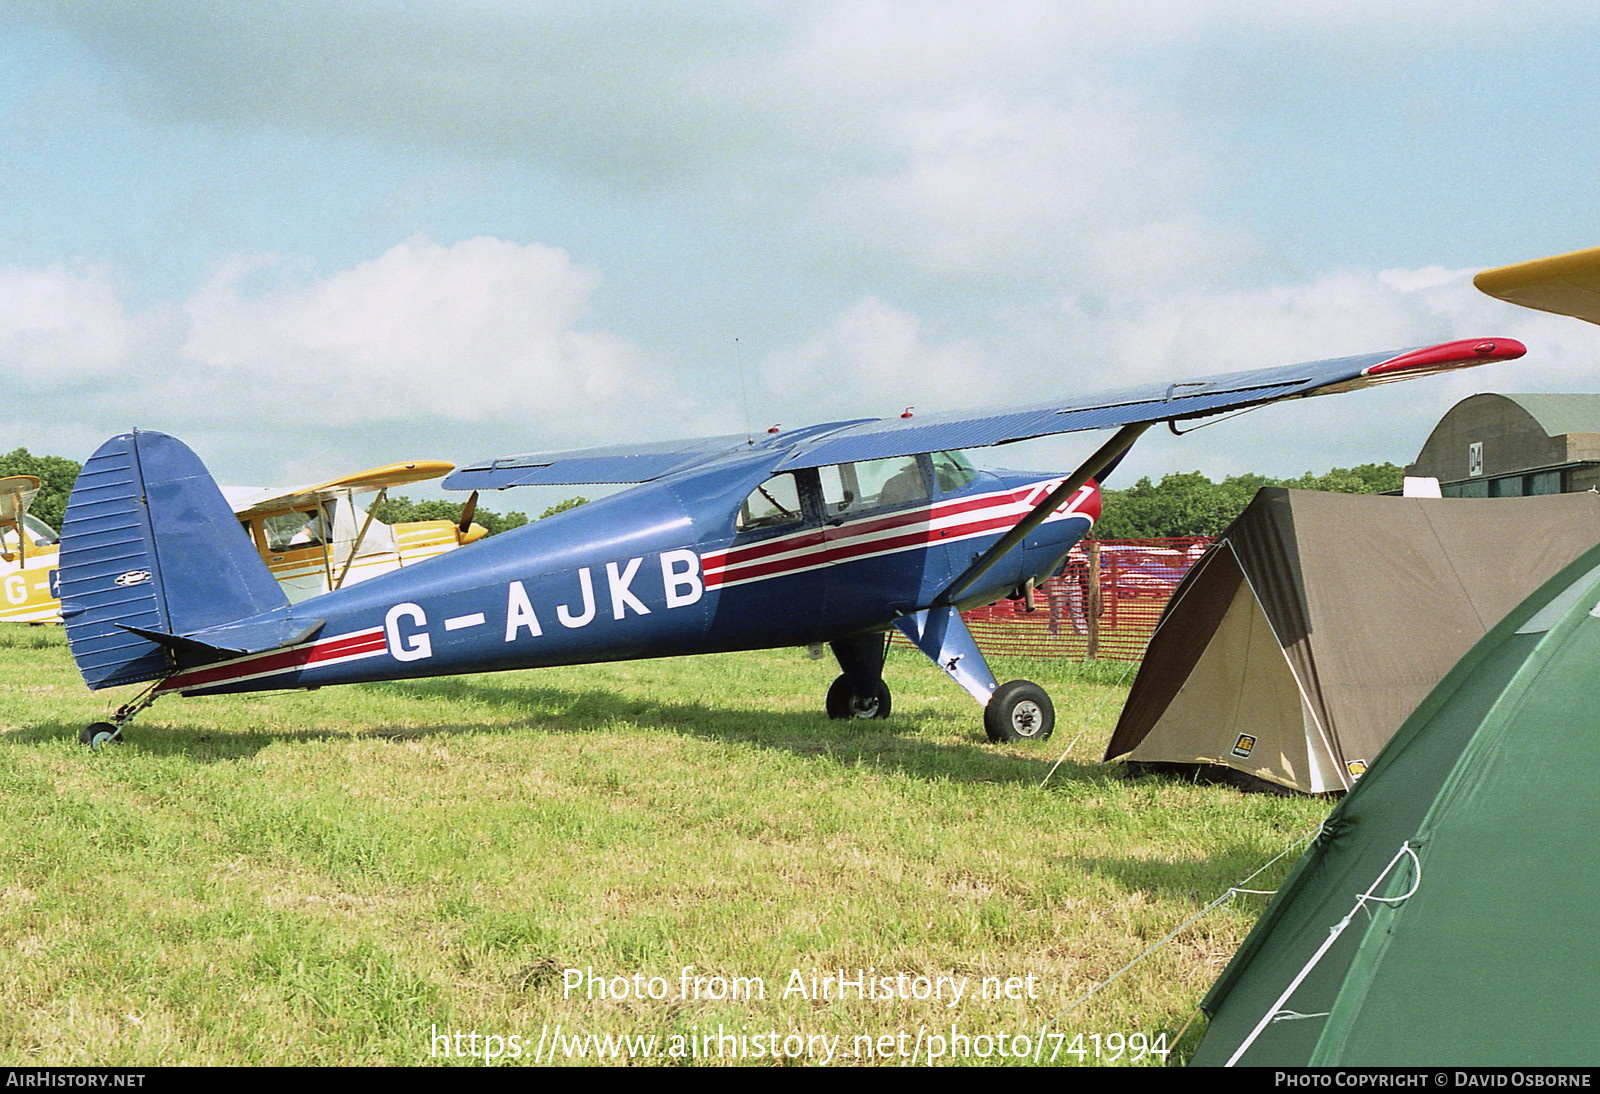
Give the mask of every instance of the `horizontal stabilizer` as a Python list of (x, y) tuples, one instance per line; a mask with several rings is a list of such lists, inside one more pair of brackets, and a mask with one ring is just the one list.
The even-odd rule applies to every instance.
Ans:
[(248, 620), (238, 623), (184, 635), (168, 633), (125, 624), (120, 625), (123, 629), (180, 653), (187, 654), (186, 662), (208, 661), (267, 651), (300, 643), (307, 639), (323, 626), (324, 620), (273, 616), (268, 618)]

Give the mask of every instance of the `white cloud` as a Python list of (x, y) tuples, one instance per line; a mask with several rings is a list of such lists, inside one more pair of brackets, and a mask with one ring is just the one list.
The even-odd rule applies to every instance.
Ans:
[[(1579, 391), (1592, 389), (1600, 358), (1600, 328), (1503, 304), (1474, 289), (1470, 270), (1419, 267), (1381, 270), (1345, 270), (1258, 290), (1196, 290), (1149, 299), (1125, 297), (1112, 309), (1085, 309), (1075, 300), (1063, 301), (1055, 335), (1037, 340), (1047, 350), (1005, 358), (992, 341), (938, 339), (919, 315), (869, 296), (850, 306), (816, 337), (770, 358), (763, 372), (770, 388), (784, 399), (788, 425), (832, 416), (890, 416), (909, 403), (926, 413), (1112, 390), (1128, 384), (1190, 380), (1218, 372), (1267, 367), (1479, 337), (1510, 337), (1529, 345), (1527, 358), (1360, 392), (1262, 408), (1235, 422), (1205, 426), (1192, 440), (1154, 430), (1137, 448), (1121, 478), (1189, 466), (1218, 476), (1253, 470), (1283, 475), (1371, 461), (1409, 462), (1438, 418), (1459, 399), (1480, 391)], [(1069, 467), (1093, 445), (1084, 436), (1035, 443), (1038, 454), (988, 454), (988, 461)], [(1049, 332), (1053, 324), (1035, 315), (1019, 314), (1013, 321)]]
[(107, 376), (123, 365), (135, 333), (110, 272), (103, 267), (74, 268), (60, 263), (37, 269), (0, 269), (0, 375), (33, 388), (55, 389)]
[[(632, 348), (616, 337), (577, 328), (599, 275), (575, 265), (565, 252), (542, 245), (477, 237), (448, 247), (417, 236), (360, 265), (323, 278), (299, 279), (293, 266), (271, 258), (229, 260), (184, 306), (188, 329), (181, 354), (281, 410), (312, 407), (333, 421), (359, 421), (427, 415), (469, 422), (535, 414), (553, 420), (591, 412), (604, 419), (608, 405), (647, 400), (651, 389)], [(270, 287), (252, 292), (250, 285), (264, 277)]]
[(61, 267), (0, 270), (0, 378), (8, 381), (8, 442), (83, 460), (103, 437), (135, 426), (172, 432), (192, 444), (224, 476), (237, 481), (286, 481), (312, 466), (322, 474), (419, 455), (457, 459), (539, 447), (567, 447), (653, 433), (665, 408), (683, 406), (685, 386), (648, 368), (639, 351), (623, 338), (582, 325), (599, 274), (546, 245), (477, 237), (447, 246), (419, 236), (398, 244), (372, 260), (317, 277), (306, 262), (263, 256), (226, 259), (186, 300), (129, 310), (110, 271)]
[[(1163, 136), (1169, 126), (1125, 103), (1090, 91), (1065, 104), (1017, 104), (979, 96), (943, 107), (914, 109), (885, 122), (903, 153), (902, 168), (865, 180), (855, 194), (867, 221), (876, 225), (878, 242), (939, 272), (998, 273), (1061, 271), (1125, 275), (1130, 265), (1117, 259), (1116, 235), (1148, 231), (1188, 206), (1203, 170), (1197, 159)], [(1174, 267), (1198, 260), (1205, 252), (1163, 256), (1142, 268), (1178, 275)], [(1218, 235), (1215, 230), (1201, 227), (1200, 235)]]
[(1132, 309), (1124, 307), (1104, 323), (1100, 336), (1119, 375), (1152, 379), (1183, 372), (1259, 367), (1427, 344), (1492, 333), (1498, 306), (1471, 287), (1471, 271), (1431, 268), (1419, 270), (1337, 270), (1308, 282), (1279, 284), (1264, 289), (1174, 293)]
[(827, 330), (798, 347), (773, 355), (762, 370), (769, 387), (816, 420), (832, 412), (854, 416), (886, 416), (922, 399), (945, 408), (962, 404), (972, 392), (986, 390), (995, 378), (995, 368), (978, 345), (966, 340), (941, 344), (930, 340), (912, 314), (871, 297), (858, 301), (839, 315)]
[[(82, 459), (99, 437), (136, 425), (175, 432), (234, 478), (277, 482), (420, 454), (460, 458), (506, 451), (728, 430), (730, 393), (703, 390), (696, 377), (648, 371), (640, 351), (613, 335), (581, 328), (599, 277), (555, 248), (480, 237), (448, 246), (417, 236), (367, 262), (320, 277), (291, 260), (232, 259), (184, 302), (130, 313), (109, 270), (60, 267), (0, 271), (0, 364), (18, 390), (10, 401), (13, 442)], [(1216, 372), (1480, 336), (1514, 336), (1531, 347), (1527, 359), (1368, 392), (1269, 408), (1182, 440), (1153, 435), (1141, 444), (1125, 476), (1170, 466), (1284, 474), (1370, 460), (1408, 461), (1441, 413), (1475, 391), (1592, 390), (1600, 353), (1600, 331), (1588, 324), (1505, 305), (1476, 291), (1467, 270), (1419, 267), (1344, 271), (1255, 291), (1191, 291), (1091, 310), (1067, 299), (1054, 323), (1070, 327), (1070, 337), (1038, 337), (1055, 351), (1011, 357), (995, 338), (951, 337), (930, 326), (932, 313), (865, 296), (836, 314), (822, 331), (764, 360), (758, 406), (792, 427), (833, 416), (892, 415), (911, 403), (924, 413), (1114, 388), (1131, 381), (1180, 380)], [(1016, 309), (1011, 322), (1050, 331), (1050, 317)], [(1067, 465), (1067, 455), (1033, 459), (1017, 453), (991, 459)], [(1075, 453), (1085, 438), (1072, 438), (1058, 450)], [(73, 383), (70, 407), (54, 393)]]

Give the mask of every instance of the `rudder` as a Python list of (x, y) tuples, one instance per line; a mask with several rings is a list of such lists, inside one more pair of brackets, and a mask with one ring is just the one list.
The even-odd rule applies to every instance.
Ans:
[(289, 603), (198, 457), (180, 441), (161, 433), (136, 431), (109, 439), (85, 464), (73, 488), (63, 520), (59, 572), (59, 590), (68, 641), (81, 674), (91, 690), (161, 678), (179, 667), (170, 644), (143, 635), (186, 635), (288, 607)]

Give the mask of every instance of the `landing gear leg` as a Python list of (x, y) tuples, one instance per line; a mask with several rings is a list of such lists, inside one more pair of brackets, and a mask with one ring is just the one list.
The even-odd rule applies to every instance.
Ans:
[(832, 642), (830, 645), (843, 672), (829, 689), (826, 700), (827, 714), (834, 719), (872, 719), (889, 717), (891, 707), (890, 692), (882, 677), (888, 637), (882, 634), (868, 634)]
[(1053, 732), (1054, 710), (1048, 695), (1036, 684), (1021, 680), (999, 685), (957, 610), (952, 606), (921, 611), (896, 621), (895, 626), (983, 706), (986, 736), (992, 741), (1044, 740)]
[(79, 742), (93, 749), (98, 749), (106, 744), (119, 743), (123, 740), (123, 729), (136, 715), (153, 704), (157, 697), (156, 692), (159, 682), (132, 700), (118, 708), (110, 722), (94, 722), (80, 731)]

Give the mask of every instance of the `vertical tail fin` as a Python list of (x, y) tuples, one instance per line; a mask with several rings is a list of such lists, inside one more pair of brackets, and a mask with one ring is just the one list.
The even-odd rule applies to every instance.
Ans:
[(70, 496), (62, 528), (59, 575), (62, 612), (72, 653), (89, 688), (96, 689), (160, 678), (180, 667), (175, 659), (176, 637), (216, 628), (287, 607), (288, 602), (200, 460), (182, 442), (158, 432), (135, 432), (107, 440), (84, 466)]

